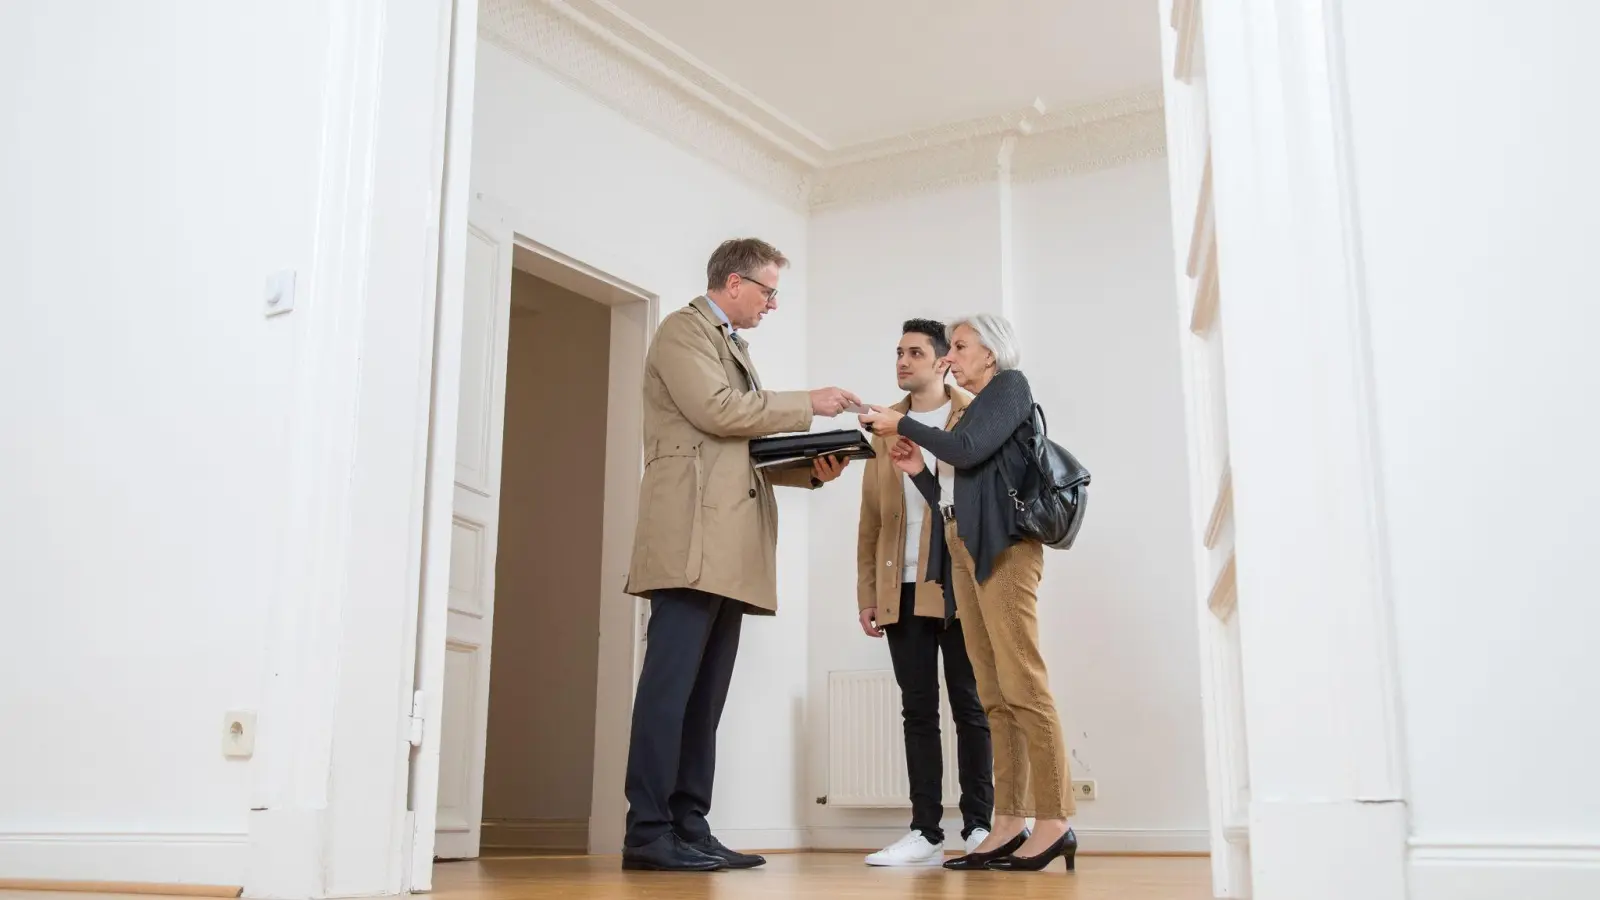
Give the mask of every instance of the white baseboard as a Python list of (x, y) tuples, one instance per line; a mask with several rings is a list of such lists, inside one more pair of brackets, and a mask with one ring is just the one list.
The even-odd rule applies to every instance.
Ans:
[[(1087, 829), (1074, 826), (1079, 839), (1079, 852), (1085, 855), (1101, 853), (1182, 854), (1204, 854), (1210, 851), (1209, 834), (1203, 830), (1153, 829)], [(907, 830), (905, 826), (814, 826), (808, 829), (810, 849), (832, 851), (869, 851), (881, 848), (904, 836)], [(944, 822), (948, 847), (955, 847), (959, 842), (960, 822)]]
[(589, 822), (585, 819), (486, 819), (481, 824), (481, 846), (485, 848), (523, 850), (547, 853), (586, 853), (589, 842)]
[(245, 895), (253, 900), (296, 900), (309, 897), (320, 897), (325, 893), (327, 872), (323, 864), (326, 826), (326, 810), (285, 805), (278, 808), (252, 810), (249, 814), (249, 841), (244, 885)]
[(1100, 853), (1181, 854), (1210, 854), (1210, 834), (1205, 830), (1163, 829), (1099, 829), (1074, 827), (1079, 839), (1079, 854), (1089, 855)]
[(1407, 809), (1402, 802), (1256, 800), (1251, 804), (1248, 832), (1252, 874), (1251, 894), (1260, 898), (1290, 898), (1305, 900), (1407, 900), (1406, 844), (1408, 833)]
[(878, 826), (815, 826), (808, 828), (806, 845), (808, 849), (823, 851), (847, 851), (870, 852), (886, 846), (908, 833), (904, 825), (892, 827)]
[(244, 886), (249, 845), (246, 834), (97, 833), (0, 833), (0, 878), (106, 882), (134, 882), (160, 884)]
[(1600, 843), (1546, 843), (1436, 842), (1413, 840), (1410, 851), (1409, 876), (1411, 900), (1565, 900), (1600, 897)]
[(806, 839), (806, 832), (802, 829), (718, 829), (713, 830), (718, 839), (732, 849), (745, 851), (776, 850), (784, 851), (809, 849)]

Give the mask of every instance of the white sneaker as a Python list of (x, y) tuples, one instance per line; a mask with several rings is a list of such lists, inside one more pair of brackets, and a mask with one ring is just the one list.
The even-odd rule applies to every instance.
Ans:
[(918, 831), (912, 831), (894, 843), (880, 851), (867, 856), (865, 860), (867, 865), (885, 867), (921, 867), (940, 866), (943, 861), (943, 847), (931, 843)]
[(977, 852), (979, 847), (989, 835), (990, 831), (980, 828), (973, 831), (965, 840), (965, 850), (968, 855)]

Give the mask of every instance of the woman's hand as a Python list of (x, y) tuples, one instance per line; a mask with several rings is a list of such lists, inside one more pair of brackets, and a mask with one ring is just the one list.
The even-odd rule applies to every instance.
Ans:
[(920, 447), (909, 440), (901, 437), (890, 449), (890, 459), (895, 468), (909, 476), (915, 476), (923, 472), (926, 466), (924, 457)]
[(874, 405), (869, 407), (871, 411), (859, 417), (861, 426), (870, 430), (878, 436), (891, 436), (897, 434), (898, 424), (904, 415), (892, 409)]

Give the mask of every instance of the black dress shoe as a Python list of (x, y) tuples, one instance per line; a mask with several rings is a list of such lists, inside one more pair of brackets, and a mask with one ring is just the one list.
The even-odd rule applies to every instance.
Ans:
[(1078, 845), (1075, 833), (1070, 827), (1065, 834), (1048, 848), (1037, 856), (1028, 857), (1008, 856), (992, 860), (987, 865), (987, 869), (995, 871), (1040, 871), (1044, 869), (1059, 856), (1064, 857), (1068, 872), (1075, 871), (1075, 857)]
[(759, 855), (741, 853), (728, 848), (711, 834), (699, 839), (685, 842), (688, 847), (703, 854), (723, 861), (728, 869), (746, 869), (758, 867), (765, 864), (767, 860)]
[(637, 847), (624, 847), (621, 866), (625, 870), (658, 871), (709, 872), (723, 869), (728, 866), (723, 860), (691, 848), (673, 833), (669, 833), (648, 844)]
[(983, 870), (990, 861), (1009, 856), (1022, 846), (1030, 836), (1030, 831), (1024, 828), (1020, 833), (993, 851), (985, 852), (976, 852), (945, 861), (942, 867), (952, 870)]

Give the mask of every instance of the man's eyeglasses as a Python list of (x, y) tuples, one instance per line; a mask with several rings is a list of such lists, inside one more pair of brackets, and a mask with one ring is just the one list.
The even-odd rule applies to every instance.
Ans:
[(778, 294), (778, 290), (742, 273), (736, 273), (740, 275), (741, 279), (755, 284), (763, 290), (763, 295), (767, 302), (771, 303), (776, 301)]

